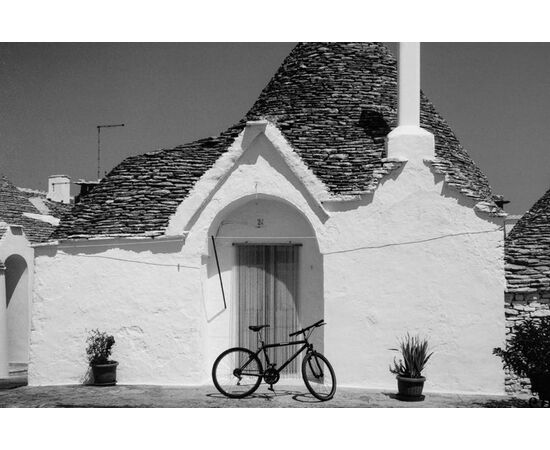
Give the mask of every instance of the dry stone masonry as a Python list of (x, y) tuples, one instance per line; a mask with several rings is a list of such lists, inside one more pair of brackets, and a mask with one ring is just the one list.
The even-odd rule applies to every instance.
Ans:
[[(550, 315), (550, 189), (541, 197), (525, 215), (521, 218), (508, 235), (505, 241), (505, 263), (507, 286), (506, 303), (505, 307), (507, 334), (509, 339), (514, 333), (514, 326), (527, 318), (538, 318)], [(506, 390), (511, 393), (519, 392), (528, 393), (530, 385), (528, 379), (523, 379), (507, 372)]]
[[(527, 319), (533, 319), (550, 316), (550, 290), (533, 293), (507, 293), (505, 299), (505, 307), (506, 327), (507, 341), (511, 339), (514, 334), (514, 327)], [(530, 394), (530, 380), (527, 378), (522, 378), (512, 373), (508, 370), (505, 370), (506, 377), (505, 386), (506, 392), (513, 394), (517, 393)]]

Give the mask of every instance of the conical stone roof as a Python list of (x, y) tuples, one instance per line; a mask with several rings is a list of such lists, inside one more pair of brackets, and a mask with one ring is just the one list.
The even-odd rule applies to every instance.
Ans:
[[(371, 192), (384, 168), (385, 137), (397, 122), (397, 65), (395, 59), (384, 45), (377, 43), (305, 43), (296, 45), (243, 120), (219, 135), (173, 148), (130, 157), (113, 169), (89, 195), (73, 209), (72, 215), (63, 220), (53, 236), (59, 238), (104, 235), (162, 234), (170, 217), (198, 180), (228, 148), (248, 120), (268, 119), (278, 127), (294, 149), (335, 198)], [(435, 135), (436, 153), (435, 169), (445, 174), (448, 183), (478, 202), (486, 202), (493, 206), (491, 190), (487, 179), (460, 144), (450, 128), (423, 94), (421, 100), (421, 125)]]
[(533, 292), (537, 290), (550, 290), (550, 190), (548, 190), (516, 224), (505, 240), (505, 253), (507, 286), (510, 292)]
[[(8, 225), (15, 225), (22, 226), (26, 235), (30, 242), (34, 243), (47, 241), (54, 229), (51, 224), (25, 216), (25, 213), (30, 214), (41, 215), (40, 211), (29, 201), (29, 194), (21, 191), (3, 175), (0, 175), (0, 223), (4, 223)], [(5, 227), (0, 228), (0, 238), (3, 236)], [(63, 208), (59, 208), (55, 213), (61, 212)], [(49, 206), (52, 206), (53, 202), (48, 202)], [(65, 211), (69, 208), (64, 208)]]

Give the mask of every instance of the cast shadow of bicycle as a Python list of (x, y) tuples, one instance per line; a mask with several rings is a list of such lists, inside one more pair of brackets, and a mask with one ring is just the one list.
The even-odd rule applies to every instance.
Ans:
[[(293, 390), (281, 389), (283, 390), (276, 390), (273, 392), (268, 392), (254, 393), (242, 399), (237, 399), (241, 401), (260, 399), (270, 402), (278, 398), (290, 397), (294, 401), (307, 404), (319, 404), (328, 403), (317, 399), (311, 394), (307, 392), (301, 392)], [(230, 400), (222, 394), (218, 392), (206, 394), (207, 397), (212, 398)]]

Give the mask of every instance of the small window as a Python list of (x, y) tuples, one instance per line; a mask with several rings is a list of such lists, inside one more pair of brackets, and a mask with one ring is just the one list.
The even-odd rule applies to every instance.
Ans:
[(10, 225), (10, 230), (13, 235), (22, 235), (23, 233), (23, 227), (18, 225)]

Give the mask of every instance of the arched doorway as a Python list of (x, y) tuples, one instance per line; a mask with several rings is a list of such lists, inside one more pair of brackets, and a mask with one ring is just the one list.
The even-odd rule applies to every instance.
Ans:
[[(226, 317), (227, 334), (218, 327), (214, 332), (218, 337), (214, 343), (215, 350), (213, 356), (229, 346), (236, 345), (255, 348), (257, 336), (248, 329), (249, 325), (269, 324), (270, 328), (266, 335), (268, 341), (288, 341), (288, 333), (324, 318), (323, 277), (323, 262), (314, 230), (306, 216), (293, 205), (281, 199), (259, 195), (238, 201), (223, 210), (209, 228), (209, 236), (214, 236), (228, 305)], [(210, 248), (208, 270), (208, 295), (212, 298), (219, 297), (220, 287), (213, 248)], [(318, 351), (323, 351), (323, 329), (317, 329), (312, 340)], [(278, 364), (298, 348), (284, 347), (276, 350)], [(288, 369), (299, 373), (299, 361)]]
[(29, 289), (28, 268), (25, 259), (19, 255), (11, 255), (5, 261), (6, 270), (5, 271), (6, 293), (8, 348), (8, 360), (11, 365), (25, 365), (28, 363), (29, 341)]

